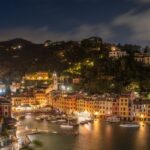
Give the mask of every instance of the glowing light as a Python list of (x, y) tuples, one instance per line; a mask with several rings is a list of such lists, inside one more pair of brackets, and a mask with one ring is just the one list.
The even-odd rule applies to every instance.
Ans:
[(99, 112), (95, 112), (94, 115), (97, 115), (95, 116), (99, 115)]
[(68, 86), (67, 89), (67, 91), (71, 91), (72, 89), (72, 87)]
[(85, 124), (84, 126), (88, 131), (92, 131), (91, 126), (91, 124)]
[(111, 113), (109, 110), (107, 114), (110, 115)]
[(111, 49), (112, 51), (116, 51), (116, 47), (114, 46), (112, 46)]
[(64, 90), (66, 90), (66, 86), (65, 85), (61, 85), (61, 89)]
[(23, 47), (20, 45), (18, 45), (18, 49), (21, 49)]

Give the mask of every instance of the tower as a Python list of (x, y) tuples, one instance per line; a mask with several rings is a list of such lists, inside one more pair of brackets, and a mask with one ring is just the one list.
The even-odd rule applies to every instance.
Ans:
[(58, 90), (58, 78), (56, 72), (54, 72), (52, 77), (53, 81), (53, 90)]

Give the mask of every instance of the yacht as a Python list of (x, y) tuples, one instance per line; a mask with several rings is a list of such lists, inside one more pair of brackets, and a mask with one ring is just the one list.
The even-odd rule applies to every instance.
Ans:
[(120, 124), (120, 127), (124, 127), (131, 128), (129, 127), (133, 128), (137, 128), (141, 126), (137, 123), (130, 122), (132, 123), (128, 122), (130, 123), (124, 123)]

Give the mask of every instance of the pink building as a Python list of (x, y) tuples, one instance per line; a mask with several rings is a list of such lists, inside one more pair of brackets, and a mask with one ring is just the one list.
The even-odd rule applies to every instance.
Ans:
[(3, 99), (0, 99), (0, 117), (5, 118), (11, 118), (11, 102), (7, 100)]

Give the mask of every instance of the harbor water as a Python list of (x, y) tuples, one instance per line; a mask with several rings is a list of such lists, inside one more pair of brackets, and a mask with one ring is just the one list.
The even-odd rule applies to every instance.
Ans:
[[(104, 121), (98, 120), (96, 120), (92, 123), (81, 125), (72, 129), (62, 129), (61, 130), (60, 125), (44, 120), (37, 121), (34, 116), (28, 115), (27, 115), (25, 119), (20, 121), (21, 126), (26, 127), (24, 128), (29, 128), (41, 130), (47, 130), (51, 132), (49, 133), (45, 133), (29, 135), (30, 140), (37, 140), (41, 142), (43, 146), (38, 150), (149, 150), (150, 148), (149, 142), (150, 140), (150, 126), (141, 123), (141, 126), (138, 128), (124, 128), (119, 126), (119, 124), (113, 123), (108, 123)], [(21, 132), (20, 129), (18, 129), (18, 132)]]

